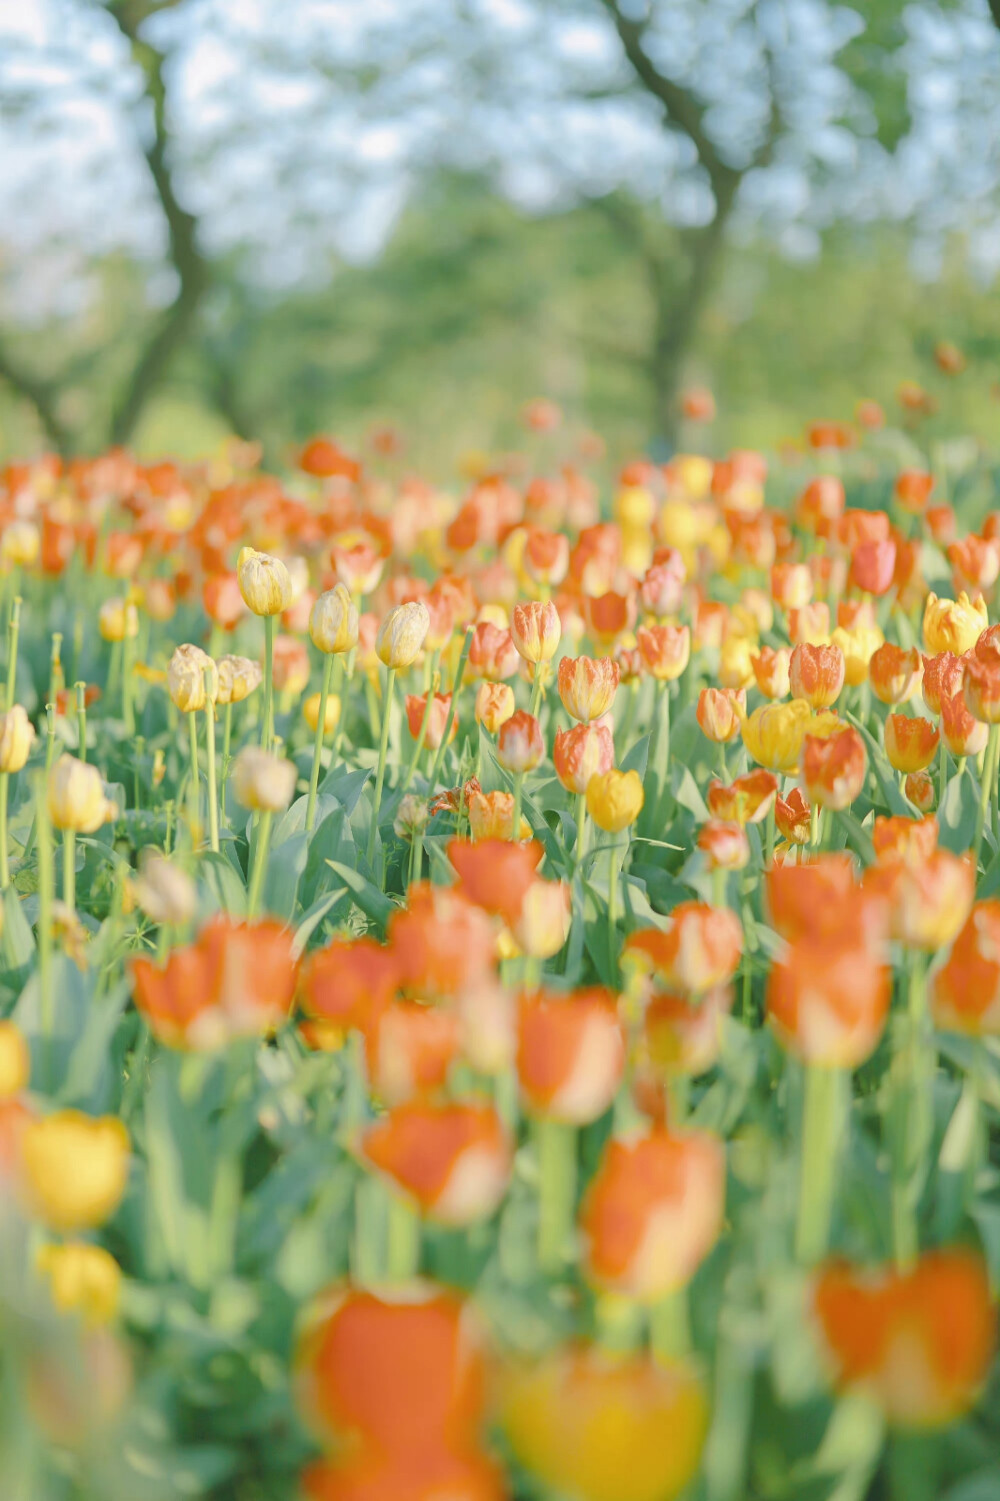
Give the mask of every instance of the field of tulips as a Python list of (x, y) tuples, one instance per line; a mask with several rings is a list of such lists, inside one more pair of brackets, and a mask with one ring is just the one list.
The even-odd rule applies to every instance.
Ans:
[(574, 436), (544, 401), (531, 406), (522, 451), (443, 487), (405, 473), (386, 435), (362, 461), (321, 437), (278, 479), (241, 443), (206, 464), (140, 463), (121, 451), (70, 463), (46, 457), (0, 470), (0, 673), (0, 1464), (1, 1501), (743, 1501), (996, 1501), (1000, 1496), (1000, 1365), (995, 1358), (1000, 1229), (1000, 635), (1000, 506), (995, 459), (891, 429), (870, 401), (851, 424), (816, 423), (793, 454), (635, 460), (612, 472), (593, 435)]

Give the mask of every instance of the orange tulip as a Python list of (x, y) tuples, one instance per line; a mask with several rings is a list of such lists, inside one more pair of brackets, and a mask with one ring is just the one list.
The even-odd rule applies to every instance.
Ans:
[(937, 1027), (976, 1036), (1000, 1035), (1000, 900), (988, 899), (975, 904), (955, 941), (947, 962), (932, 978), (931, 1009)]
[(811, 802), (821, 807), (837, 810), (847, 809), (863, 789), (867, 768), (867, 755), (861, 735), (852, 727), (847, 727), (824, 739), (807, 734), (804, 741), (803, 776)]
[(804, 642), (796, 646), (791, 655), (789, 674), (790, 687), (793, 697), (805, 699), (813, 709), (828, 707), (837, 699), (844, 684), (845, 662), (843, 653), (839, 647), (831, 645), (814, 645)]
[(478, 690), (475, 705), (475, 719), (491, 734), (496, 734), (500, 727), (515, 713), (516, 701), (512, 688), (506, 683), (495, 684), (483, 680)]
[(819, 1272), (812, 1297), (836, 1389), (859, 1387), (875, 1397), (890, 1424), (906, 1428), (935, 1429), (957, 1420), (972, 1406), (986, 1378), (996, 1343), (996, 1316), (985, 1265), (977, 1254), (962, 1247), (926, 1251), (912, 1270), (866, 1270), (837, 1259)]
[(737, 778), (728, 787), (716, 779), (709, 786), (706, 801), (713, 818), (738, 823), (742, 825), (760, 823), (766, 818), (777, 797), (779, 783), (777, 777), (771, 772), (761, 768)]
[(821, 644), (827, 641), (830, 633), (830, 615), (829, 606), (822, 600), (788, 612), (788, 632), (790, 641), (795, 645), (804, 643)]
[(854, 1069), (870, 1056), (879, 1042), (888, 1014), (892, 991), (890, 970), (863, 941), (822, 941), (808, 936), (793, 943), (783, 956), (773, 962), (767, 980), (766, 1011), (782, 1045), (806, 1064)]
[(384, 1008), (395, 994), (398, 981), (398, 966), (394, 954), (370, 938), (362, 937), (354, 940), (336, 940), (309, 955), (303, 964), (300, 982), (300, 1000), (302, 1007), (310, 1017), (333, 1023), (343, 1032), (354, 1029), (363, 1029), (370, 1012)]
[(663, 624), (651, 627), (641, 626), (637, 633), (637, 644), (645, 669), (658, 681), (672, 681), (683, 673), (689, 662), (691, 646), (691, 634), (688, 626), (675, 626)]
[(724, 1018), (732, 1008), (733, 996), (731, 986), (719, 986), (694, 998), (684, 994), (660, 992), (653, 995), (645, 1008), (644, 1027), (646, 1050), (654, 1068), (668, 1075), (698, 1075), (710, 1069), (717, 1060), (721, 1047)]
[(992, 662), (983, 656), (972, 653), (965, 659), (962, 686), (965, 703), (972, 716), (985, 724), (1000, 723), (1000, 658)]
[(894, 769), (903, 772), (909, 772), (925, 769), (935, 757), (940, 739), (939, 731), (929, 720), (891, 713), (884, 723), (884, 743), (886, 755)]
[(852, 551), (848, 581), (850, 585), (873, 596), (880, 597), (887, 593), (894, 583), (897, 558), (897, 543), (891, 538), (864, 539), (856, 543)]
[(443, 1087), (459, 1048), (459, 1023), (455, 1013), (409, 1000), (396, 1000), (379, 1009), (372, 1008), (364, 1030), (368, 1075), (372, 1091), (385, 1105), (392, 1106)]
[(924, 860), (911, 862), (893, 861), (871, 867), (864, 873), (863, 886), (865, 892), (882, 897), (888, 903), (891, 935), (907, 947), (930, 952), (945, 948), (953, 941), (965, 922), (972, 907), (975, 890), (975, 868), (971, 859), (939, 848)]
[(908, 774), (904, 781), (904, 793), (910, 803), (922, 813), (926, 813), (934, 806), (936, 795), (936, 790), (933, 778), (927, 771), (919, 771)]
[(428, 1442), (416, 1452), (388, 1453), (374, 1445), (348, 1450), (340, 1460), (322, 1459), (306, 1467), (300, 1482), (302, 1501), (387, 1501), (439, 1501), (443, 1497), (460, 1497), (462, 1501), (505, 1501), (507, 1491), (500, 1468), (473, 1445), (456, 1452), (435, 1442)]
[(446, 853), (458, 874), (460, 890), (475, 904), (503, 918), (510, 925), (517, 921), (527, 889), (536, 880), (536, 871), (543, 854), (542, 846), (535, 841), (519, 843), (496, 839), (473, 842), (457, 838), (449, 841)]
[(934, 485), (934, 478), (930, 473), (909, 469), (900, 472), (895, 482), (894, 493), (900, 506), (910, 514), (918, 515), (924, 512)]
[(853, 861), (847, 853), (820, 855), (802, 864), (770, 867), (766, 873), (767, 902), (772, 927), (790, 942), (803, 938), (830, 939), (848, 930), (844, 915), (854, 912), (859, 893), (855, 880)]
[(519, 831), (514, 831), (514, 794), (498, 791), (484, 793), (472, 792), (468, 800), (468, 808), (471, 834), (474, 840), (511, 840), (530, 837), (530, 827), (525, 819), (521, 818)]
[[(432, 750), (437, 750), (442, 742), (453, 696), (449, 694), (434, 693), (425, 734), (425, 743)], [(427, 701), (427, 696), (408, 695), (404, 698), (408, 726), (411, 736), (416, 740), (419, 736), (423, 724)], [(454, 740), (458, 728), (457, 719), (453, 719), (448, 741)]]
[(220, 1047), (237, 1037), (270, 1034), (287, 1020), (295, 991), (297, 966), (292, 956), (292, 934), (278, 923), (268, 922), (253, 924), (239, 923), (219, 914), (208, 921), (193, 944), (173, 950), (162, 969), (147, 959), (132, 960), (131, 971), (136, 1006), (157, 1038), (170, 1047), (207, 1051)]
[(723, 1222), (726, 1172), (724, 1147), (717, 1137), (701, 1130), (674, 1134), (656, 1127), (640, 1138), (610, 1141), (587, 1191), (579, 1217), (584, 1240), (583, 1271), (590, 1283), (649, 1304), (688, 1283), (717, 1241)]
[(872, 830), (872, 841), (878, 862), (886, 863), (899, 859), (910, 862), (920, 863), (930, 859), (938, 845), (939, 826), (937, 818), (931, 816), (915, 819), (905, 816), (878, 816), (875, 820)]
[(971, 534), (961, 540), (953, 542), (947, 547), (947, 556), (953, 570), (953, 577), (956, 590), (987, 591), (995, 584), (1000, 574), (1000, 540), (993, 538), (984, 538)]
[(898, 705), (907, 701), (916, 691), (921, 679), (921, 653), (915, 648), (905, 650), (887, 641), (876, 649), (869, 662), (869, 679), (874, 693), (881, 702), (891, 705)]
[(639, 598), (642, 608), (659, 620), (676, 615), (681, 606), (686, 575), (686, 569), (681, 555), (674, 549), (664, 549), (666, 556), (649, 567), (643, 577), (639, 591)]
[(559, 663), (557, 685), (560, 698), (567, 713), (574, 719), (584, 723), (600, 718), (611, 709), (620, 679), (620, 670), (617, 662), (608, 657), (596, 659), (587, 657), (573, 658), (563, 657)]
[(711, 870), (735, 871), (745, 868), (750, 859), (750, 848), (748, 838), (741, 824), (710, 818), (702, 826), (699, 832), (697, 843), (699, 850), (705, 855), (707, 867)]
[(410, 887), (407, 907), (394, 912), (389, 920), (388, 934), (400, 985), (418, 998), (455, 998), (492, 973), (495, 949), (495, 926), (484, 912), (457, 889), (441, 887), (422, 881)]
[(986, 746), (989, 734), (988, 725), (970, 713), (962, 689), (948, 697), (942, 699), (940, 706), (941, 722), (940, 731), (945, 744), (950, 752), (956, 756), (978, 755)]
[(562, 632), (559, 615), (554, 604), (532, 602), (516, 605), (513, 611), (511, 627), (511, 637), (518, 652), (525, 661), (535, 664), (550, 660), (558, 648)]
[(764, 696), (772, 700), (785, 698), (790, 690), (790, 669), (791, 651), (787, 648), (773, 649), (764, 645), (757, 655), (751, 655), (750, 663), (757, 686)]
[(923, 657), (923, 670), (922, 693), (926, 704), (933, 714), (941, 714), (944, 701), (962, 690), (965, 656), (958, 656), (949, 651), (945, 651), (931, 657)]
[(511, 1146), (500, 1117), (491, 1106), (453, 1102), (438, 1104), (413, 1101), (395, 1107), (366, 1129), (359, 1142), (361, 1157), (414, 1201), (426, 1216), (444, 1225), (464, 1226), (493, 1215), (506, 1190), (511, 1166)]
[(521, 1093), (527, 1109), (537, 1115), (576, 1126), (585, 1125), (603, 1115), (615, 1097), (625, 1066), (625, 1036), (612, 992), (596, 987), (562, 994), (545, 990), (521, 995), (518, 1008), (517, 1069)]
[(784, 609), (800, 608), (808, 604), (812, 598), (813, 582), (808, 566), (803, 563), (775, 563), (771, 568), (770, 577), (771, 593), (774, 603)]
[(715, 743), (723, 743), (733, 740), (739, 733), (741, 722), (746, 712), (746, 690), (703, 688), (699, 697), (696, 713), (698, 724), (707, 738)]
[(743, 950), (742, 927), (736, 915), (727, 908), (715, 908), (693, 901), (678, 904), (671, 913), (671, 926), (666, 930), (654, 928), (638, 930), (626, 938), (622, 962), (635, 966), (640, 974), (653, 974), (661, 985), (693, 993), (705, 992), (727, 982), (737, 969)]
[(843, 482), (837, 476), (823, 475), (812, 480), (798, 497), (795, 507), (795, 519), (802, 528), (822, 537), (829, 537), (833, 525), (837, 522), (845, 507), (845, 496)]
[(783, 838), (792, 845), (804, 845), (809, 842), (811, 833), (811, 809), (801, 789), (797, 787), (791, 790), (786, 801), (778, 796), (775, 806), (775, 816), (777, 827)]
[(577, 794), (584, 793), (592, 776), (609, 771), (614, 763), (614, 745), (611, 730), (606, 724), (578, 724), (569, 730), (556, 733), (553, 751), (553, 762), (560, 782), (566, 790)]
[(531, 527), (528, 532), (521, 563), (525, 570), (536, 583), (548, 587), (559, 585), (566, 576), (569, 564), (569, 540), (562, 533)]
[(492, 682), (498, 682), (513, 677), (517, 672), (520, 658), (510, 632), (488, 621), (482, 621), (475, 626), (470, 643), (468, 665), (471, 673)]
[(609, 590), (597, 596), (585, 596), (583, 602), (583, 613), (588, 632), (601, 650), (609, 651), (624, 634), (631, 631), (636, 621), (637, 608), (634, 593), (622, 594)]
[(503, 768), (513, 773), (525, 773), (534, 769), (544, 757), (545, 747), (540, 722), (531, 714), (521, 709), (503, 723), (500, 729), (497, 744), (497, 760)]

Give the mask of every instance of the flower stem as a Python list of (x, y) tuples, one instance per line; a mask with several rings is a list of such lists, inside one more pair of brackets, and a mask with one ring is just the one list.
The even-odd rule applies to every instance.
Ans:
[(8, 851), (8, 838), (7, 821), (9, 773), (0, 773), (0, 889), (5, 890), (10, 883)]
[(576, 870), (580, 869), (586, 852), (587, 834), (587, 820), (586, 797), (585, 792), (579, 792), (576, 797), (575, 818), (577, 833), (575, 855)]
[(273, 734), (273, 664), (274, 616), (264, 616), (264, 632), (265, 636), (264, 655), (264, 706), (261, 744), (264, 749), (269, 749)]
[(938, 806), (939, 811), (946, 791), (948, 766), (948, 749), (942, 734), (939, 745), (939, 783)]
[(421, 1240), (421, 1228), (418, 1216), (410, 1204), (400, 1194), (390, 1192), (388, 1196), (388, 1209), (386, 1225), (386, 1273), (389, 1283), (411, 1281), (419, 1271)]
[(248, 896), (247, 913), (249, 919), (253, 919), (257, 914), (263, 882), (263, 877), (268, 855), (273, 817), (272, 810), (262, 810), (259, 815), (254, 861)]
[(367, 849), (367, 859), (370, 866), (373, 860), (378, 829), (378, 820), (383, 790), (392, 703), (396, 674), (396, 669), (390, 667), (387, 671), (385, 701), (383, 709), (380, 744), (371, 824)]
[(821, 1259), (828, 1249), (842, 1129), (842, 1071), (836, 1068), (807, 1065), (805, 1071), (798, 1210), (795, 1237), (796, 1257), (804, 1265), (812, 1265)]
[(323, 741), (325, 732), (326, 711), (330, 690), (333, 667), (336, 659), (333, 654), (327, 654), (324, 659), (324, 664), (319, 707), (306, 817), (306, 828), (309, 833), (314, 827)]
[(15, 702), (18, 644), (22, 599), (17, 595), (12, 601), (8, 623), (8, 665), (6, 691), (6, 709), (11, 708)]
[(518, 844), (520, 837), (521, 814), (523, 790), (524, 772), (519, 771), (514, 773), (513, 788), (512, 841)]
[(79, 681), (75, 684), (76, 702), (76, 711), (79, 745), (78, 750), (80, 759), (86, 763), (87, 755), (86, 683)]
[(532, 716), (537, 718), (544, 682), (545, 664), (540, 662), (535, 664), (534, 677), (530, 707), (530, 712)]
[(63, 830), (63, 892), (64, 902), (71, 914), (75, 913), (75, 831), (68, 828)]
[(206, 690), (205, 714), (206, 722), (207, 765), (207, 792), (209, 819), (210, 843), (212, 851), (218, 853), (219, 849), (219, 812), (216, 779), (215, 705)]
[(474, 628), (471, 623), (467, 629), (457, 667), (453, 685), (451, 701), (442, 739), (431, 770), (428, 793), (432, 798), (436, 789), (439, 770), (444, 751), (450, 739), (452, 723), (456, 714), (458, 699), (464, 676), (473, 634)]
[(997, 763), (997, 754), (1000, 749), (1000, 724), (991, 724), (983, 767), (980, 801), (977, 813), (973, 846), (974, 856), (977, 867), (986, 818), (993, 794), (996, 779)]
[(573, 1222), (576, 1197), (576, 1132), (574, 1127), (548, 1118), (539, 1118), (536, 1123), (539, 1176), (538, 1223), (538, 1257), (541, 1270), (552, 1273), (560, 1267)]
[(435, 648), (429, 660), (430, 680), (425, 696), (425, 705), (417, 738), (405, 776), (400, 788), (400, 792), (405, 792), (409, 786), (417, 766), (425, 744), (436, 691), (439, 680), (437, 676), (437, 665), (441, 649)]
[(650, 1310), (649, 1321), (650, 1343), (654, 1357), (660, 1362), (668, 1364), (685, 1356), (690, 1352), (691, 1339), (688, 1309), (687, 1287), (681, 1286), (664, 1295)]
[(198, 845), (200, 836), (200, 797), (199, 764), (196, 712), (192, 710), (188, 713), (190, 773), (189, 806), (192, 846)]
[(127, 632), (122, 643), (122, 677), (121, 692), (122, 716), (126, 730), (129, 735), (133, 734), (135, 727), (133, 706), (132, 657), (134, 646), (133, 638)]
[(38, 955), (41, 1034), (45, 1061), (44, 1072), (47, 1082), (51, 1084), (52, 1065), (51, 1050), (54, 1016), (51, 966), (52, 916), (54, 881), (51, 827), (47, 799), (46, 779), (39, 774), (35, 784), (35, 818), (38, 853)]

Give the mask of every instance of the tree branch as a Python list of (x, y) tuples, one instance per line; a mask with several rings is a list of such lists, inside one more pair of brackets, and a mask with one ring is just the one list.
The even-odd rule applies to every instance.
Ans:
[(994, 21), (997, 27), (1000, 28), (1000, 0), (989, 0), (989, 8)]
[(19, 396), (33, 406), (43, 429), (50, 443), (60, 454), (65, 455), (71, 450), (72, 443), (69, 431), (59, 416), (57, 411), (58, 391), (54, 385), (24, 369), (4, 347), (0, 344), (0, 378)]
[(686, 134), (695, 147), (700, 162), (708, 174), (717, 198), (734, 179), (738, 181), (740, 174), (721, 158), (704, 125), (705, 110), (692, 93), (660, 71), (644, 47), (648, 22), (633, 20), (623, 13), (617, 0), (601, 0), (614, 25), (627, 58), (642, 85), (660, 102), (668, 122)]
[(127, 387), (114, 410), (111, 425), (111, 442), (122, 443), (128, 440), (168, 361), (187, 336), (210, 278), (208, 265), (197, 244), (197, 221), (178, 201), (169, 160), (169, 129), (166, 116), (165, 55), (139, 36), (140, 25), (151, 15), (172, 5), (176, 0), (110, 0), (107, 9), (130, 46), (134, 60), (141, 69), (145, 80), (144, 96), (152, 106), (153, 124), (152, 140), (139, 139), (152, 181), (166, 221), (170, 259), (180, 280), (176, 297), (165, 311), (136, 364)]

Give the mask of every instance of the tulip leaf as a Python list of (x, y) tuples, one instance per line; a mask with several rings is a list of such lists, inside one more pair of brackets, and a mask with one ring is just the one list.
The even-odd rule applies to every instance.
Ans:
[(328, 860), (327, 863), (342, 880), (351, 892), (358, 906), (382, 930), (391, 914), (396, 909), (396, 905), (358, 871), (338, 861)]
[(963, 767), (952, 776), (948, 783), (938, 811), (940, 845), (957, 854), (963, 853), (972, 846), (978, 810), (979, 795), (972, 777), (967, 767)]

